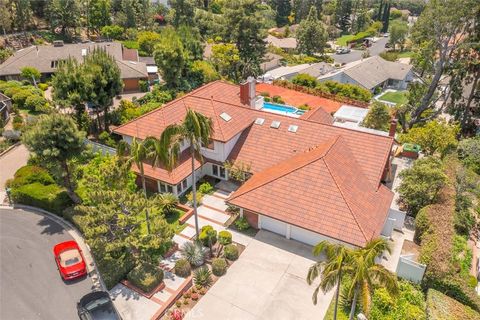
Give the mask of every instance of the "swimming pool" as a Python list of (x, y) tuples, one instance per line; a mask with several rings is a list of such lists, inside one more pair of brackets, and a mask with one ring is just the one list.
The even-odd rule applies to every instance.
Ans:
[(261, 110), (269, 112), (281, 114), (290, 116), (294, 117), (298, 117), (303, 114), (306, 112), (303, 110), (298, 109), (292, 106), (289, 106), (285, 105), (266, 102), (264, 102)]

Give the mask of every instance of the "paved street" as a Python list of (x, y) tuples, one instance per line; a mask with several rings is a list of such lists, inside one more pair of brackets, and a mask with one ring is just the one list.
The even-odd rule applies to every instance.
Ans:
[[(335, 61), (335, 63), (348, 63), (359, 60), (363, 57), (362, 56), (363, 51), (359, 50), (352, 50), (350, 53), (346, 54), (333, 54), (332, 57)], [(375, 56), (384, 51), (385, 50), (385, 46), (388, 42), (388, 38), (381, 38), (376, 42), (369, 48), (368, 49), (370, 52), (370, 56)]]
[(0, 209), (0, 320), (12, 320), (23, 319), (28, 320), (45, 319), (54, 320), (77, 319), (76, 304), (82, 296), (92, 290), (93, 285), (90, 276), (70, 283), (64, 283), (59, 274), (53, 256), (52, 249), (55, 244), (72, 238), (61, 226), (52, 220), (35, 213), (21, 210)]

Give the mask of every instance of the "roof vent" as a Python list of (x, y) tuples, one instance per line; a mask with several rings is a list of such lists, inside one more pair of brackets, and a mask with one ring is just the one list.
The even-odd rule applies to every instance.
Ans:
[(53, 46), (56, 47), (62, 47), (64, 46), (64, 42), (61, 40), (57, 40), (53, 41)]
[(263, 124), (265, 121), (266, 120), (262, 118), (258, 118), (255, 120), (255, 124), (262, 125), (263, 125)]
[(297, 132), (298, 128), (298, 126), (296, 125), (289, 125), (288, 130), (289, 132), (293, 132), (293, 133)]
[(85, 57), (87, 54), (87, 49), (83, 48), (82, 50), (81, 48), (81, 53), (82, 57)]
[(220, 114), (220, 116), (223, 120), (227, 122), (231, 120), (232, 118), (231, 116), (224, 112)]
[(272, 128), (278, 129), (280, 126), (281, 122), (276, 120), (272, 121), (272, 122), (270, 126)]

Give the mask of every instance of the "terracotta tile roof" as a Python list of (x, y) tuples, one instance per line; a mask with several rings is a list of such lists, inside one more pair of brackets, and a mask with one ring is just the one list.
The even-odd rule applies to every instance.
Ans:
[[(219, 141), (226, 142), (250, 125), (253, 120), (251, 110), (243, 107), (240, 103), (239, 92), (238, 86), (218, 81), (209, 84), (167, 104), (128, 123), (116, 128), (114, 132), (121, 135), (134, 136), (141, 139), (151, 136), (159, 137), (164, 130), (168, 125), (181, 122), (184, 118), (188, 109), (192, 109), (203, 114), (213, 120), (214, 130), (213, 139)], [(229, 122), (224, 120), (219, 116), (223, 113), (227, 113), (232, 118)]]
[[(393, 197), (393, 193), (381, 184), (379, 189), (370, 183), (365, 175), (358, 169), (359, 165), (343, 137), (339, 135), (330, 138), (317, 146), (274, 165), (254, 175), (228, 199), (228, 202), (241, 207), (357, 246), (363, 246), (368, 240), (379, 236), (388, 213), (388, 209)], [(307, 187), (309, 192), (304, 192)]]
[(313, 110), (311, 110), (303, 114), (301, 117), (303, 119), (319, 123), (328, 124), (333, 124), (333, 116), (327, 112), (322, 108), (320, 107)]
[(306, 104), (313, 108), (321, 107), (328, 113), (334, 112), (338, 110), (342, 105), (342, 103), (324, 98), (304, 93), (274, 85), (270, 84), (262, 83), (256, 84), (256, 89), (257, 93), (268, 92), (272, 96), (279, 95), (288, 104), (297, 107)]

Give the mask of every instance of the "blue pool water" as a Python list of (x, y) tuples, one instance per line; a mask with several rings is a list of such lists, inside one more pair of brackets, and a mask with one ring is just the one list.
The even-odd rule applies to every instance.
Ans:
[(264, 102), (262, 110), (270, 112), (278, 113), (293, 116), (298, 116), (304, 113), (305, 112), (304, 110), (300, 110), (294, 107), (280, 104), (268, 103), (270, 102)]

